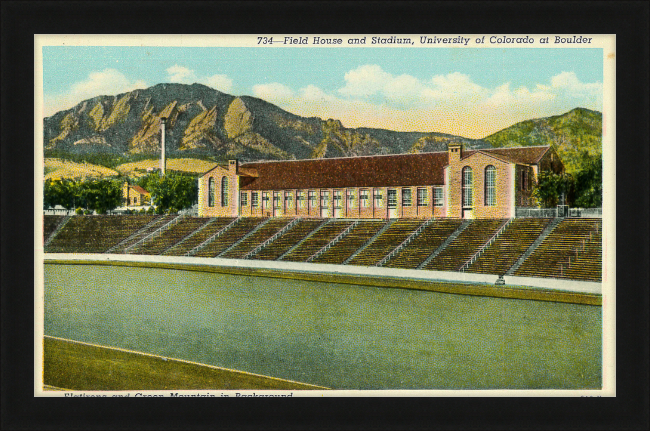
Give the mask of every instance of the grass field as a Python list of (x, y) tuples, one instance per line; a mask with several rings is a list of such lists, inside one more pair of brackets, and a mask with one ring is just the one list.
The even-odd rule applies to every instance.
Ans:
[(117, 171), (103, 166), (90, 164), (91, 163), (81, 163), (53, 158), (46, 158), (44, 161), (44, 170), (45, 180), (50, 179), (73, 179), (110, 177), (120, 175)]
[[(44, 269), (44, 331), (45, 335), (141, 352), (338, 389), (595, 389), (601, 387), (602, 325), (600, 306), (481, 296), (314, 281), (169, 269), (116, 266), (47, 264)], [(72, 370), (82, 378), (87, 369), (83, 355), (76, 363), (59, 364), (59, 369)], [(118, 381), (135, 378), (105, 367)], [(50, 377), (44, 383), (65, 388), (68, 382), (55, 383)]]
[[(180, 171), (190, 173), (203, 173), (213, 168), (216, 164), (215, 162), (190, 158), (174, 158), (170, 159), (167, 159), (166, 164), (167, 169), (176, 171)], [(160, 159), (149, 159), (140, 161), (127, 163), (119, 165), (115, 168), (123, 175), (126, 175), (132, 177), (146, 175), (146, 169), (151, 168), (156, 168), (160, 167)]]
[(322, 389), (316, 386), (207, 366), (142, 354), (45, 337), (44, 342), (44, 371), (43, 380), (45, 385), (73, 390), (162, 390), (219, 389), (224, 390), (237, 389), (301, 390)]

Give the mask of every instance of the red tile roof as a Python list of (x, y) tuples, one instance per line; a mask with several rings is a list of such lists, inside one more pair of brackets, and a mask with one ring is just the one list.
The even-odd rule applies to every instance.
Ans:
[[(240, 173), (247, 177), (240, 185), (241, 190), (270, 190), (324, 188), (404, 186), (431, 185), (444, 185), (444, 167), (448, 165), (448, 151), (430, 153), (390, 155), (283, 161), (253, 162), (240, 165)], [(463, 151), (463, 159), (481, 151), (506, 161), (521, 164), (537, 164), (549, 147), (521, 147)]]
[(537, 164), (541, 159), (545, 153), (549, 150), (550, 146), (535, 146), (531, 147), (501, 148), (475, 150), (463, 151), (463, 159), (477, 152), (481, 152), (493, 155), (498, 158), (510, 162), (520, 164)]
[(244, 170), (255, 169), (258, 177), (240, 187), (244, 190), (271, 190), (316, 188), (369, 187), (417, 185), (441, 185), (445, 182), (443, 168), (448, 162), (448, 152), (431, 153), (321, 159), (269, 162), (248, 163), (240, 165)]
[(131, 185), (128, 187), (130, 187), (136, 191), (141, 194), (148, 194), (150, 193), (141, 187), (137, 185)]

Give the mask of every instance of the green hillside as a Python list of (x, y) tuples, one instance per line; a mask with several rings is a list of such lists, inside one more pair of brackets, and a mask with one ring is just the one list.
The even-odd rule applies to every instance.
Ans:
[(580, 169), (579, 161), (581, 153), (585, 151), (594, 156), (602, 154), (602, 113), (582, 108), (576, 108), (562, 115), (524, 121), (509, 127), (482, 139), (497, 147), (506, 147), (550, 145), (555, 147), (563, 161), (568, 173), (574, 173)]

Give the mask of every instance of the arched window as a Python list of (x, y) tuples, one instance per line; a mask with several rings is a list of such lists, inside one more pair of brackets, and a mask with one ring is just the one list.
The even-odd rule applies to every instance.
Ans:
[(485, 182), (484, 180), (485, 187), (484, 206), (496, 206), (496, 167), (490, 165), (485, 168)]
[(466, 166), (462, 171), (462, 200), (464, 208), (469, 208), (473, 207), (473, 173), (471, 168)]
[(212, 208), (215, 204), (215, 195), (216, 197), (215, 190), (215, 181), (213, 177), (209, 178), (208, 197), (208, 206)]
[(228, 178), (224, 176), (223, 178), (222, 176), (221, 187), (221, 206), (223, 207), (228, 206), (228, 196), (229, 192), (228, 187)]

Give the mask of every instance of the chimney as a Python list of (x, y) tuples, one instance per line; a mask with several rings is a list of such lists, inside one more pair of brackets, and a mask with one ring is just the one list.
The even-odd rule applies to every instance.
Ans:
[(229, 160), (229, 163), (228, 168), (229, 172), (234, 173), (232, 174), (237, 174), (238, 170), (238, 160), (236, 159), (234, 160)]
[(448, 163), (451, 164), (455, 162), (459, 162), (462, 156), (462, 143), (449, 143), (448, 146), (448, 159), (449, 157)]
[(165, 175), (166, 165), (166, 158), (165, 137), (166, 133), (165, 128), (167, 117), (161, 117), (161, 154), (160, 175), (161, 177)]

